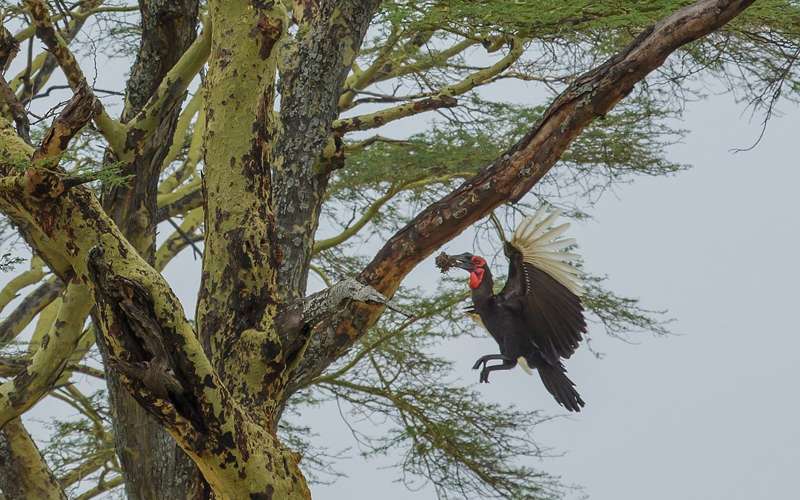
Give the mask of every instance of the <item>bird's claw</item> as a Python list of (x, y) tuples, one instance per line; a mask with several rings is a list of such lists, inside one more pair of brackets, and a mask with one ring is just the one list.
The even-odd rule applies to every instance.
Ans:
[(484, 369), (482, 369), (480, 374), (479, 383), (489, 383), (489, 372), (484, 366)]

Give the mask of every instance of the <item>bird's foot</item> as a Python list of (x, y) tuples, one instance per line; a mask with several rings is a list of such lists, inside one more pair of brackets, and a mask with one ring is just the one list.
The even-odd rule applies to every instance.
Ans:
[(485, 367), (481, 370), (480, 374), (479, 383), (489, 383), (489, 375), (490, 371)]
[(482, 365), (485, 369), (488, 361), (500, 358), (502, 356), (491, 354), (489, 355), (485, 355), (480, 357), (475, 363), (472, 368), (474, 370), (480, 369)]

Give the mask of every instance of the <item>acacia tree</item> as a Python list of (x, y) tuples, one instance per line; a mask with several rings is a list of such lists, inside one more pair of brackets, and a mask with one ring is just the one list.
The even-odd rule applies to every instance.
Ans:
[[(90, 498), (123, 485), (129, 498), (309, 498), (308, 480), (331, 466), (324, 452), (311, 446), (301, 410), (334, 399), (355, 415), (386, 415), (392, 428), (377, 436), (353, 423), (353, 434), (367, 454), (403, 451), (399, 470), (408, 481), (431, 480), (440, 496), (540, 498), (559, 496), (558, 481), (516, 460), (539, 453), (528, 431), (542, 416), (480, 401), (472, 390), (449, 381), (450, 365), (430, 349), (464, 333), (452, 309), (466, 294), (447, 282), (437, 291), (401, 290), (403, 279), (438, 248), (499, 207), (511, 219), (518, 208), (532, 202), (565, 205), (576, 218), (605, 186), (638, 175), (667, 175), (684, 167), (664, 159), (661, 148), (681, 135), (664, 124), (684, 105), (688, 77), (700, 71), (716, 76), (757, 106), (796, 86), (798, 7), (789, 1), (702, 0), (698, 2), (470, 1), (192, 1), (140, 0), (138, 6), (91, 0), (74, 2), (29, 0), (4, 6), (0, 67), (17, 76), (0, 78), (0, 210), (6, 216), (5, 236), (19, 235), (29, 248), (30, 267), (13, 278), (0, 293), (0, 309), (15, 303), (0, 325), (0, 341), (7, 351), (0, 364), (0, 488), (8, 498), (62, 498), (84, 479), (79, 498)], [(601, 278), (589, 277), (588, 308), (612, 335), (637, 328), (663, 332), (663, 325), (636, 302), (604, 290)], [(202, 254), (195, 320), (189, 320), (162, 273), (174, 256), (189, 249)], [(78, 411), (79, 418), (56, 422), (53, 438), (40, 453), (19, 417), (43, 398), (56, 398)], [(99, 51), (107, 57), (133, 59), (125, 89), (97, 89), (84, 72)], [(552, 95), (548, 106), (490, 100), (482, 90), (512, 79)], [(414, 135), (389, 139), (375, 130), (407, 117), (435, 113), (439, 118)], [(42, 117), (31, 111), (35, 99), (67, 90), (72, 95)], [(372, 235), (386, 241), (373, 256), (353, 249)], [(106, 382), (108, 392), (85, 393), (80, 376)], [(308, 296), (310, 275), (325, 285)], [(112, 110), (116, 94), (125, 96), (118, 114)], [(172, 232), (156, 245), (158, 228)], [(385, 313), (386, 305), (412, 314)], [(23, 288), (36, 287), (13, 303)], [(61, 74), (67, 85), (50, 82)]]

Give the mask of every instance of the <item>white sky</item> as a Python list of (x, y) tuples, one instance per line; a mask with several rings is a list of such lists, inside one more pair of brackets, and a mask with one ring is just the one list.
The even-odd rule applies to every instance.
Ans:
[[(754, 151), (732, 154), (730, 148), (750, 145), (759, 132), (758, 123), (749, 123), (742, 107), (724, 94), (689, 104), (682, 127), (690, 130), (683, 143), (668, 149), (670, 160), (694, 164), (694, 169), (670, 178), (642, 178), (605, 196), (592, 212), (596, 220), (572, 226), (571, 234), (578, 238), (589, 271), (610, 276), (609, 287), (619, 294), (642, 298), (646, 306), (669, 309), (677, 336), (659, 339), (643, 333), (635, 346), (605, 336), (598, 327), (593, 330), (593, 347), (606, 355), (598, 361), (584, 347), (566, 364), (587, 405), (582, 414), (552, 421), (538, 427), (537, 440), (564, 455), (535, 464), (542, 469), (562, 476), (565, 482), (583, 486), (573, 498), (629, 500), (727, 500), (763, 498), (780, 499), (796, 498), (795, 476), (800, 457), (796, 368), (800, 363), (800, 338), (796, 321), (796, 285), (800, 277), (800, 225), (795, 214), (800, 210), (797, 132), (800, 128), (800, 109), (783, 102), (784, 115), (773, 119), (761, 144)], [(393, 470), (377, 469), (398, 459), (364, 463), (355, 450), (338, 467), (351, 475), (330, 486), (314, 487), (315, 498), (350, 500), (431, 498), (430, 488), (413, 494), (392, 479), (397, 476)], [(498, 374), (478, 391), (495, 401), (557, 412), (557, 407), (538, 381), (517, 370)], [(306, 421), (332, 449), (354, 445), (333, 407), (308, 412)], [(478, 377), (469, 367), (477, 356), (497, 351), (492, 339), (464, 340), (450, 356), (457, 361), (455, 375), (472, 384)], [(183, 300), (193, 301), (196, 281), (186, 279), (188, 268), (196, 269), (189, 251), (168, 268), (167, 276)], [(429, 261), (418, 269), (407, 283), (415, 286), (437, 276)], [(61, 410), (47, 401), (28, 416), (33, 430), (42, 431), (29, 417), (43, 419)], [(444, 248), (454, 253), (472, 242), (463, 236)], [(512, 100), (524, 100), (529, 94), (507, 95)]]
[[(569, 498), (632, 500), (748, 500), (756, 498), (796, 499), (795, 477), (800, 457), (796, 368), (800, 363), (800, 345), (795, 288), (800, 280), (800, 236), (797, 149), (800, 109), (785, 102), (781, 107), (785, 114), (772, 120), (763, 141), (754, 151), (732, 154), (731, 148), (749, 146), (759, 133), (758, 123), (749, 123), (742, 107), (725, 94), (689, 105), (682, 127), (690, 130), (683, 143), (669, 148), (669, 159), (693, 164), (695, 168), (671, 178), (643, 178), (604, 197), (592, 212), (596, 220), (572, 227), (590, 271), (610, 274), (609, 286), (617, 293), (642, 298), (645, 306), (668, 309), (676, 336), (661, 338), (640, 334), (636, 346), (612, 339), (593, 327), (593, 347), (606, 355), (600, 361), (583, 348), (565, 364), (587, 403), (583, 413), (543, 424), (538, 429), (537, 440), (563, 455), (537, 464), (542, 469), (562, 476), (565, 482), (584, 487)], [(382, 500), (431, 498), (430, 489), (411, 494), (401, 485), (388, 483), (395, 475), (356, 458), (345, 465), (352, 478), (315, 489), (317, 498), (368, 500), (379, 492)], [(496, 401), (519, 404), (522, 408), (558, 410), (538, 381), (517, 370), (499, 375), (477, 390)], [(455, 354), (457, 372), (469, 383), (476, 378), (469, 365), (479, 356), (497, 349), (488, 337)], [(321, 415), (312, 416), (323, 438), (346, 444), (346, 429)], [(444, 249), (461, 252), (453, 242)]]

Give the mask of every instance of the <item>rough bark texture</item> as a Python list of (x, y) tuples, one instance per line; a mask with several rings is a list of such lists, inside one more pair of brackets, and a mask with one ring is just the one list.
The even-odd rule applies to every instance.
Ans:
[[(111, 123), (87, 88), (74, 59), (49, 23), (42, 0), (28, 0), (41, 36), (63, 68), (77, 96), (36, 151), (24, 142), (6, 119), (0, 118), (0, 207), (53, 272), (71, 287), (91, 287), (99, 340), (104, 350), (107, 371), (115, 377), (116, 425), (132, 498), (178, 498), (198, 492), (189, 487), (191, 473), (181, 476), (179, 453), (150, 427), (135, 435), (130, 426), (145, 421), (134, 415), (117, 397), (127, 391), (165, 429), (197, 466), (207, 484), (202, 492), (219, 498), (302, 499), (311, 497), (295, 454), (280, 444), (275, 431), (290, 378), (297, 385), (324, 369), (356, 341), (378, 318), (383, 307), (353, 303), (352, 299), (386, 304), (380, 293), (391, 296), (405, 276), (433, 251), (501, 203), (518, 200), (543, 176), (587, 123), (608, 111), (675, 49), (717, 28), (746, 8), (752, 1), (705, 0), (685, 8), (642, 33), (626, 50), (574, 81), (522, 140), (479, 174), (425, 210), (386, 244), (358, 278), (365, 287), (350, 279), (304, 300), (294, 300), (302, 294), (328, 166), (317, 164), (317, 158), (337, 158), (336, 140), (329, 139), (346, 69), (351, 63), (378, 2), (293, 2), (291, 17), (284, 2), (211, 0), (208, 6), (211, 26), (209, 70), (205, 83), (205, 254), (196, 328), (186, 319), (180, 303), (153, 264), (154, 186), (168, 129), (190, 73), (147, 89), (156, 95), (133, 118), (123, 140), (109, 139), (118, 158), (128, 163), (137, 176), (131, 188), (107, 193), (105, 210), (91, 190), (70, 178), (57, 162), (72, 135), (91, 117), (110, 135), (122, 125)], [(22, 375), (31, 379), (38, 359), (52, 355), (62, 369), (55, 348), (43, 338), (32, 363)], [(274, 112), (278, 60), (285, 61), (281, 116)], [(71, 306), (67, 296), (58, 312), (76, 324), (87, 302)], [(441, 96), (451, 97), (467, 87), (457, 83)], [(292, 18), (299, 25), (296, 37), (286, 36)], [(342, 314), (328, 320), (346, 299), (352, 302)], [(38, 465), (27, 463), (26, 474), (35, 478)], [(197, 69), (199, 58), (189, 57), (188, 67)], [(152, 1), (151, 6), (169, 8), (167, 3)], [(47, 382), (55, 371), (41, 374)], [(132, 84), (131, 95), (141, 88)]]
[[(118, 453), (126, 481), (126, 494), (131, 499), (178, 498), (200, 488), (200, 477), (195, 466), (158, 422), (129, 395), (114, 371), (110, 371), (107, 378), (115, 426), (115, 437)], [(184, 94), (180, 92), (172, 96), (163, 108), (157, 128), (146, 136), (139, 127), (128, 129), (124, 151), (109, 152), (109, 161), (123, 161), (125, 175), (134, 175), (131, 182), (105, 191), (102, 205), (142, 255), (152, 264), (155, 258), (156, 202), (159, 175), (162, 163), (170, 147)], [(142, 34), (140, 47), (126, 88), (126, 104), (120, 120), (124, 123), (130, 121), (143, 109), (169, 71), (195, 40), (198, 15), (198, 0), (140, 0)]]
[[(305, 293), (314, 235), (318, 226), (319, 212), (331, 168), (342, 161), (339, 140), (330, 141), (331, 124), (338, 114), (338, 102), (344, 81), (361, 44), (369, 24), (380, 2), (372, 0), (368, 1), (321, 2), (315, 9), (303, 12), (300, 22), (300, 34), (281, 76), (281, 131), (275, 142), (273, 157), (275, 176), (273, 191), (278, 221), (278, 240), (283, 258), (278, 273), (282, 296), (286, 301), (302, 297)], [(325, 144), (336, 149), (327, 153), (326, 165), (318, 165)]]
[(59, 500), (67, 498), (60, 486), (47, 467), (38, 449), (18, 417), (7, 423), (0, 432), (0, 468), (3, 472), (0, 476), (0, 489), (4, 500)]
[[(223, 384), (205, 355), (192, 327), (184, 317), (181, 305), (159, 273), (149, 266), (106, 214), (92, 192), (82, 185), (48, 196), (55, 191), (38, 186), (51, 186), (63, 177), (64, 171), (55, 170), (49, 176), (35, 177), (31, 189), (0, 191), (0, 209), (19, 225), (28, 227), (25, 236), (34, 248), (51, 248), (44, 261), (55, 270), (67, 265), (71, 271), (63, 272), (62, 280), (71, 274), (78, 283), (93, 283), (98, 322), (108, 354), (108, 369), (123, 374), (120, 379), (141, 405), (154, 415), (198, 465), (213, 494), (222, 498), (309, 498), (309, 492), (298, 466), (298, 456), (282, 447), (275, 436), (259, 417), (244, 409)], [(0, 119), (0, 141), (4, 146), (5, 158), (14, 166), (31, 157), (31, 151), (14, 132), (7, 121)], [(0, 164), (0, 177), (16, 186), (26, 187), (28, 175), (11, 174), (6, 164)], [(29, 193), (47, 193), (44, 199)], [(162, 491), (156, 498), (166, 498)]]
[[(752, 4), (753, 0), (706, 0), (687, 6), (642, 32), (628, 47), (598, 67), (577, 78), (550, 106), (536, 125), (515, 145), (493, 163), (442, 199), (425, 209), (387, 242), (360, 275), (360, 279), (388, 297), (392, 296), (404, 278), (414, 267), (444, 244), (502, 203), (517, 201), (529, 191), (557, 161), (575, 137), (593, 120), (604, 115), (633, 89), (634, 85), (660, 66), (669, 55), (681, 46), (704, 36), (722, 26)], [(364, 304), (353, 304), (336, 325), (321, 328), (297, 374), (300, 383), (320, 373), (355, 343), (380, 316), (383, 308)]]
[[(162, 107), (156, 132), (147, 134), (137, 127), (131, 127), (127, 133), (124, 151), (114, 151), (116, 159), (124, 161), (124, 173), (135, 176), (130, 183), (108, 190), (104, 193), (103, 205), (137, 248), (141, 248), (145, 257), (151, 260), (155, 250), (156, 194), (160, 170), (164, 158), (172, 143), (172, 137), (185, 93), (176, 91)], [(140, 113), (169, 71), (186, 51), (195, 39), (198, 16), (198, 0), (141, 0), (140, 4), (142, 32), (141, 43), (126, 89), (126, 105), (121, 118), (122, 123), (126, 123)]]
[(262, 407), (269, 399), (267, 392), (274, 370), (281, 362), (271, 319), (275, 312), (276, 267), (278, 261), (270, 194), (269, 146), (274, 138), (276, 124), (273, 109), (277, 59), (273, 53), (288, 26), (287, 12), (274, 3), (235, 1), (209, 3), (209, 12), (213, 26), (212, 48), (205, 88), (206, 106), (205, 169), (203, 179), (205, 198), (205, 239), (202, 278), (197, 317), (201, 342), (223, 380), (244, 404), (260, 411), (268, 418), (269, 409)]

